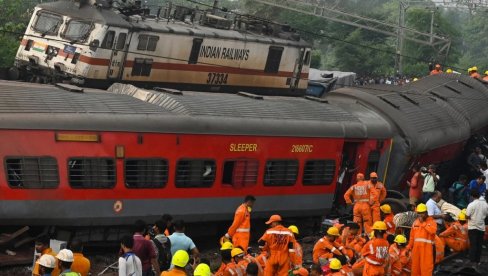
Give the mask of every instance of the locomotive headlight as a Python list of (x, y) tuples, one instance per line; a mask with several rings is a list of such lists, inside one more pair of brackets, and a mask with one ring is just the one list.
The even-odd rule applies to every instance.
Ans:
[(50, 46), (48, 46), (47, 50), (47, 54), (50, 55), (52, 55), (53, 51), (53, 48)]
[(57, 56), (59, 52), (59, 48), (53, 48), (53, 55), (56, 56)]

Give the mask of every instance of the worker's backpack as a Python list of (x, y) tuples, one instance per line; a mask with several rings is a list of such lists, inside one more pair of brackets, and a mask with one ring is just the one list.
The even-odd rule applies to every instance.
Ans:
[(170, 267), (172, 257), (171, 250), (171, 243), (169, 238), (163, 235), (156, 237), (152, 240), (156, 246), (158, 250), (158, 263), (160, 267), (160, 270), (163, 271), (168, 270)]

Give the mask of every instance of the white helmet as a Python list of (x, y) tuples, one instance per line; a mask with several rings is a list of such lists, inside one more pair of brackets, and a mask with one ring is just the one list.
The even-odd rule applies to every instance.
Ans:
[(41, 256), (37, 262), (40, 265), (47, 268), (55, 268), (56, 266), (56, 260), (53, 256), (48, 254), (45, 254)]
[(57, 254), (56, 258), (60, 260), (60, 261), (67, 262), (72, 262), (74, 261), (74, 257), (72, 251), (67, 249), (63, 249)]

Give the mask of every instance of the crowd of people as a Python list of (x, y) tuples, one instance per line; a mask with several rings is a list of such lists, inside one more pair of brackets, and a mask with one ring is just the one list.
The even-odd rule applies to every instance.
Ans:
[[(304, 265), (304, 254), (300, 241), (300, 232), (296, 225), (285, 225), (281, 216), (277, 214), (271, 216), (266, 222), (268, 228), (258, 241), (260, 251), (253, 254), (248, 251), (251, 231), (251, 214), (256, 198), (250, 195), (245, 197), (243, 203), (236, 209), (233, 222), (220, 240), (220, 265), (216, 266), (210, 260), (203, 258), (192, 239), (185, 234), (185, 223), (180, 220), (173, 221), (171, 215), (165, 215), (148, 230), (145, 222), (139, 220), (135, 223), (133, 235), (124, 237), (120, 243), (118, 270), (119, 276), (180, 275), (216, 276), (335, 275), (432, 275), (435, 264), (441, 262), (446, 255), (467, 251), (473, 266), (479, 265), (485, 229), (485, 220), (488, 214), (488, 205), (484, 199), (486, 163), (484, 156), (477, 147), (467, 161), (480, 174), (473, 183), (467, 184), (467, 177), (462, 177), (451, 186), (455, 205), (446, 202), (438, 188), (439, 177), (433, 164), (426, 168), (415, 167), (409, 183), (409, 210), (394, 215), (391, 205), (381, 203), (386, 197), (386, 189), (375, 172), (369, 173), (369, 180), (361, 173), (356, 174), (356, 183), (350, 187), (344, 195), (347, 204), (353, 205), (353, 221), (342, 224), (338, 221), (327, 229), (324, 236), (317, 240), (312, 251), (312, 265)], [(44, 237), (36, 241), (36, 251), (42, 253), (33, 270), (33, 275), (68, 276), (87, 276), (90, 270), (90, 261), (83, 256), (81, 242), (75, 241), (55, 255), (49, 247), (49, 240)]]

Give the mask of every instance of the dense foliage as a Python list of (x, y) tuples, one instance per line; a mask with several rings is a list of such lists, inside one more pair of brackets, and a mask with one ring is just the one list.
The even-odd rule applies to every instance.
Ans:
[[(242, 13), (248, 13), (263, 18), (289, 24), (300, 32), (301, 36), (312, 43), (315, 49), (312, 56), (312, 66), (332, 70), (353, 71), (363, 75), (377, 76), (382, 75), (393, 75), (395, 66), (396, 38), (311, 16), (259, 4), (252, 0), (241, 1), (219, 0), (219, 6)], [(475, 65), (482, 70), (488, 70), (488, 12), (481, 10), (458, 10), (438, 8), (434, 10), (425, 8), (425, 5), (410, 7), (407, 12), (406, 22), (408, 27), (424, 32), (430, 32), (431, 13), (434, 12), (434, 33), (451, 38), (452, 43), (448, 59), (438, 57), (435, 49), (410, 42), (405, 43), (404, 74), (412, 76), (419, 76), (427, 73), (429, 62), (440, 62), (459, 71)], [(7, 67), (12, 65), (21, 37), (18, 33), (22, 33), (29, 20), (33, 7), (41, 0), (0, 0), (2, 15), (0, 19), (0, 67)], [(331, 7), (389, 22), (398, 22), (398, 10), (399, 0), (356, 0), (338, 1), (329, 0)], [(153, 10), (164, 4), (164, 0), (148, 0), (143, 2)], [(174, 0), (172, 3), (197, 7), (196, 3), (185, 0)], [(192, 0), (210, 5), (214, 4), (212, 0)], [(209, 8), (201, 5), (202, 9)]]

